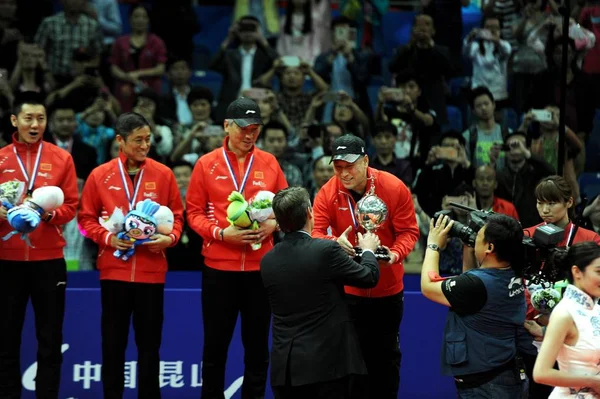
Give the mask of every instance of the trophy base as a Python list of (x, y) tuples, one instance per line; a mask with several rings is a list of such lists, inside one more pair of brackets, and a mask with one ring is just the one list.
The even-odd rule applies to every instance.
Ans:
[[(391, 259), (387, 250), (382, 247), (378, 247), (375, 252), (375, 257), (380, 261), (388, 261)], [(362, 249), (358, 247), (354, 247), (354, 249), (356, 253), (355, 259), (360, 259), (362, 254)]]

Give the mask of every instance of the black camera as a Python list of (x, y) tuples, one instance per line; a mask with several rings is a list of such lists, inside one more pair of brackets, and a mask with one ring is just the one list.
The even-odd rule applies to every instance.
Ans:
[[(449, 236), (459, 238), (466, 245), (470, 247), (474, 247), (476, 238), (478, 231), (486, 224), (488, 216), (494, 212), (476, 210), (466, 206), (452, 202), (448, 205), (471, 212), (469, 214), (468, 222), (466, 225), (454, 220), (454, 223), (449, 233)], [(443, 210), (435, 213), (434, 216), (434, 220), (437, 220), (439, 216), (443, 215), (448, 216), (451, 220), (452, 210)]]
[[(551, 224), (537, 226), (532, 237), (527, 236), (523, 238), (522, 244), (524, 248), (523, 271), (525, 277), (530, 284), (538, 284), (544, 282), (555, 282), (558, 278), (558, 271), (554, 268), (545, 268), (544, 265), (554, 251), (560, 250), (557, 246), (564, 238), (564, 229)], [(495, 212), (478, 210), (453, 202), (449, 202), (450, 206), (469, 211), (468, 223), (466, 225), (454, 220), (454, 223), (449, 233), (449, 237), (455, 237), (460, 239), (467, 246), (474, 247), (476, 238), (479, 231), (487, 222), (488, 217)], [(451, 218), (452, 211), (448, 210), (439, 211), (434, 214), (434, 220), (437, 220), (439, 216), (447, 216)]]

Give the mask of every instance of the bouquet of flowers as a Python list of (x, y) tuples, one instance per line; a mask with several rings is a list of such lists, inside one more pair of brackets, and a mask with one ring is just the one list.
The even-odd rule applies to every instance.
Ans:
[(9, 209), (16, 205), (20, 203), (24, 193), (25, 189), (25, 183), (17, 180), (12, 180), (0, 184), (0, 202), (5, 208)]
[(542, 314), (550, 314), (554, 308), (560, 301), (562, 297), (561, 292), (562, 282), (558, 282), (553, 286), (536, 286), (531, 294), (531, 302), (533, 307)]
[[(227, 209), (227, 219), (232, 225), (243, 228), (249, 228), (253, 230), (258, 230), (260, 223), (265, 221), (270, 218), (273, 213), (272, 206), (272, 201), (274, 197), (274, 193), (267, 191), (259, 191), (248, 203), (240, 192), (233, 191), (228, 198), (230, 204)], [(250, 245), (254, 251), (261, 248), (262, 243), (255, 243)]]

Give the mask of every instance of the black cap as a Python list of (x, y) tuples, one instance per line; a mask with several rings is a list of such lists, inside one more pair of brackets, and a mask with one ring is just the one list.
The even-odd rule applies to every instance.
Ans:
[(332, 145), (332, 162), (336, 160), (340, 160), (351, 163), (356, 162), (361, 157), (366, 155), (365, 148), (365, 142), (360, 138), (351, 134), (346, 134), (336, 139)]
[(225, 118), (228, 119), (232, 119), (239, 127), (246, 127), (255, 124), (262, 124), (262, 119), (259, 106), (255, 101), (249, 98), (241, 97), (231, 103), (227, 108)]

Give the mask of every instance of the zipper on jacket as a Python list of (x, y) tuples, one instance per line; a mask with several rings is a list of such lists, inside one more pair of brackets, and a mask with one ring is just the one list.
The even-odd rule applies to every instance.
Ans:
[[(26, 146), (27, 150), (26, 155), (26, 167), (27, 173), (30, 173), (30, 147), (28, 143)], [(29, 246), (26, 242), (25, 245), (25, 261), (29, 261)], [(26, 185), (25, 189), (28, 190), (30, 181), (28, 181), (27, 183), (26, 181)], [(35, 179), (35, 176), (31, 176), (31, 174), (30, 175), (29, 177), (31, 181), (31, 179)]]
[(132, 267), (131, 278), (131, 282), (135, 282), (135, 278), (136, 262), (136, 257), (135, 252), (132, 258)]

